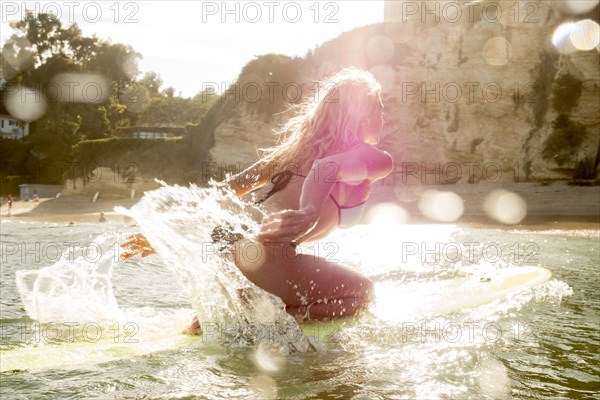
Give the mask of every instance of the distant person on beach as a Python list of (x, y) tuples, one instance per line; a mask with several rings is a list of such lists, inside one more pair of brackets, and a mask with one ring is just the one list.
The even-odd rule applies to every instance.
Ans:
[(105, 217), (103, 212), (100, 212), (99, 223), (104, 223), (109, 221), (105, 218)]
[(13, 198), (11, 194), (8, 194), (7, 198), (8, 210), (8, 216), (11, 216), (11, 211), (13, 202)]
[[(389, 154), (377, 148), (383, 123), (383, 107), (379, 84), (370, 73), (353, 68), (347, 68), (325, 81), (322, 92), (306, 101), (299, 112), (281, 129), (277, 146), (267, 149), (261, 159), (251, 167), (221, 182), (218, 187), (232, 190), (238, 196), (254, 191), (267, 216), (261, 222), (261, 233), (256, 237), (241, 237), (227, 232), (227, 227), (218, 227), (212, 232), (215, 242), (227, 242), (227, 250), (232, 252), (237, 266), (248, 279), (261, 288), (280, 297), (286, 305), (286, 311), (300, 319), (324, 319), (351, 316), (368, 305), (373, 299), (373, 283), (367, 278), (347, 267), (313, 255), (297, 253), (296, 246), (300, 243), (322, 239), (338, 227), (346, 228), (357, 224), (360, 220), (373, 183), (389, 174), (394, 166)], [(155, 252), (143, 235), (137, 234), (128, 237), (122, 246), (129, 251), (122, 255), (126, 259), (136, 254), (146, 256)], [(249, 261), (243, 257), (245, 246), (257, 243), (277, 249), (267, 255), (267, 251), (257, 260)], [(187, 332), (201, 333), (200, 324), (196, 319)]]

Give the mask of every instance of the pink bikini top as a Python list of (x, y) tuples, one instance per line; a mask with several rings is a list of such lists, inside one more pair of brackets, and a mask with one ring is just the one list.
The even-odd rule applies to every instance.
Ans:
[[(338, 210), (338, 226), (342, 228), (349, 228), (359, 223), (363, 215), (366, 202), (366, 200), (357, 205), (349, 206), (341, 206), (331, 193), (329, 196), (336, 206)], [(284, 188), (289, 182), (292, 176), (299, 176), (305, 178), (307, 177), (303, 175), (294, 173), (288, 170), (286, 170), (274, 175), (271, 179), (271, 181), (274, 185), (270, 192), (261, 200), (258, 203), (262, 202), (276, 192)]]

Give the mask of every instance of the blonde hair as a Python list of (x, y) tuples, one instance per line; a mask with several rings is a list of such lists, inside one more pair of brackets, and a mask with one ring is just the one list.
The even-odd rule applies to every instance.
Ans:
[(314, 161), (329, 155), (345, 151), (362, 142), (360, 127), (372, 113), (379, 100), (381, 87), (371, 73), (355, 68), (346, 68), (320, 83), (318, 93), (298, 106), (295, 115), (277, 133), (279, 137), (276, 146), (260, 150), (264, 153), (261, 158), (264, 165), (268, 166), (270, 177), (285, 170), (294, 168), (298, 172)]

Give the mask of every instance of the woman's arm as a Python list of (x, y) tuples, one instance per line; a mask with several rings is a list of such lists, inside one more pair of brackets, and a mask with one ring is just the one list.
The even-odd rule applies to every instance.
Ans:
[[(264, 185), (268, 180), (268, 174), (267, 167), (260, 160), (245, 170), (237, 174), (227, 178), (223, 181), (218, 183), (217, 186), (222, 188), (227, 187), (238, 196), (241, 196)], [(125, 250), (122, 254), (122, 258), (125, 260), (139, 254), (143, 257), (156, 253), (145, 237), (140, 233), (139, 234), (129, 235), (121, 246)]]
[(240, 173), (227, 178), (218, 184), (218, 186), (226, 186), (238, 196), (241, 196), (265, 185), (269, 179), (268, 166), (263, 163), (261, 159), (254, 164)]
[(389, 154), (369, 144), (363, 144), (347, 152), (337, 154), (323, 158), (314, 162), (304, 182), (300, 199), (300, 210), (313, 208), (319, 215), (325, 201), (332, 191), (337, 182), (359, 182), (365, 180), (375, 181), (388, 175), (393, 170), (393, 160)]
[(375, 181), (388, 175), (393, 170), (393, 160), (389, 154), (369, 144), (362, 144), (350, 151), (329, 156), (314, 162), (303, 184), (298, 210), (284, 210), (268, 217), (263, 225), (259, 239), (266, 241), (292, 241), (304, 236), (313, 229), (319, 219), (323, 205), (331, 193), (337, 182), (354, 182), (366, 180)]

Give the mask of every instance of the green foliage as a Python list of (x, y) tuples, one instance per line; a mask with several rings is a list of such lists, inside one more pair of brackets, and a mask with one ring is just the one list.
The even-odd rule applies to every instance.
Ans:
[(575, 166), (573, 173), (573, 180), (586, 179), (596, 179), (597, 171), (594, 160), (593, 158), (588, 156), (583, 159), (578, 161)]
[[(6, 82), (0, 90), (0, 98), (9, 86), (18, 84), (41, 89), (58, 86), (55, 77), (62, 73), (82, 73), (99, 75), (108, 81), (110, 93), (102, 103), (86, 103), (66, 102), (58, 96), (49, 99), (45, 115), (31, 124), (29, 136), (20, 140), (23, 150), (22, 157), (6, 158), (34, 182), (45, 183), (60, 183), (38, 181), (29, 172), (41, 163), (58, 163), (69, 165), (75, 158), (87, 160), (97, 159), (102, 160), (125, 154), (144, 166), (143, 174), (163, 176), (165, 171), (178, 179), (187, 174), (185, 165), (208, 154), (205, 141), (201, 138), (173, 143), (169, 141), (139, 141), (129, 142), (122, 138), (91, 144), (94, 140), (109, 137), (116, 128), (139, 125), (178, 125), (195, 124), (187, 130), (189, 135), (202, 135), (203, 130), (198, 128), (199, 123), (214, 101), (207, 102), (205, 98), (185, 99), (175, 96), (173, 87), (161, 92), (160, 87), (163, 83), (158, 74), (151, 72), (136, 80), (139, 73), (136, 61), (142, 56), (129, 46), (99, 39), (95, 36), (85, 37), (75, 24), (65, 28), (55, 16), (47, 14), (28, 14), (20, 21), (11, 23), (14, 33), (3, 45), (0, 70)], [(134, 149), (142, 149), (140, 154), (134, 156)], [(3, 141), (2, 145), (8, 148), (14, 148)], [(118, 149), (120, 145), (126, 146), (122, 151)], [(89, 155), (86, 149), (94, 149)], [(80, 142), (87, 144), (76, 146)]]
[(112, 137), (103, 139), (81, 141), (74, 148), (74, 163), (83, 169), (89, 171), (90, 167), (104, 167), (116, 169), (131, 176), (134, 170), (136, 176), (150, 176), (173, 183), (186, 184), (193, 182), (197, 179), (196, 172), (192, 167), (192, 160), (196, 157), (188, 142), (181, 138), (166, 138), (149, 140), (128, 138)]
[(581, 95), (583, 86), (582, 81), (576, 78), (571, 74), (564, 74), (557, 79), (554, 90), (552, 104), (555, 111), (564, 114), (569, 114), (571, 111), (577, 104)]
[(27, 161), (30, 156), (31, 145), (23, 141), (0, 138), (0, 194), (5, 194), (9, 193), (18, 194), (18, 184), (24, 183), (27, 178), (34, 175), (35, 169), (28, 169)]
[(157, 73), (153, 72), (148, 72), (137, 82), (147, 88), (150, 96), (159, 96), (159, 90), (163, 83), (162, 79), (160, 77)]
[[(225, 96), (228, 101), (233, 100), (239, 104), (245, 104), (249, 110), (264, 118), (265, 122), (269, 121), (273, 115), (284, 110), (293, 103), (300, 103), (308, 94), (308, 88), (300, 87), (300, 71), (304, 63), (303, 58), (293, 58), (278, 54), (268, 54), (256, 58), (245, 65), (242, 70), (236, 83), (230, 88)], [(236, 91), (238, 96), (236, 100)]]
[(584, 140), (587, 134), (586, 129), (582, 124), (570, 120), (568, 116), (564, 114), (560, 114), (552, 123), (552, 132), (543, 144), (542, 157), (548, 161), (553, 160), (560, 166), (571, 162), (581, 144)]
[(80, 109), (77, 115), (80, 121), (80, 125), (78, 133), (87, 139), (96, 139), (103, 138), (110, 129), (110, 123), (107, 110), (104, 106), (86, 105), (77, 105), (76, 110)]
[(68, 36), (62, 29), (61, 21), (54, 14), (41, 14), (35, 15), (28, 12), (22, 20), (10, 23), (11, 27), (19, 33), (10, 38), (17, 37), (27, 39), (19, 42), (25, 48), (19, 49), (27, 53), (28, 57), (32, 58), (35, 64), (42, 64), (46, 59), (54, 54), (65, 52), (65, 42)]
[(159, 95), (149, 99), (149, 103), (144, 111), (137, 116), (137, 125), (155, 125), (166, 124), (182, 126), (188, 123), (197, 124), (200, 122), (214, 101), (207, 102), (200, 99), (201, 98), (186, 99), (179, 97), (171, 97)]

